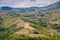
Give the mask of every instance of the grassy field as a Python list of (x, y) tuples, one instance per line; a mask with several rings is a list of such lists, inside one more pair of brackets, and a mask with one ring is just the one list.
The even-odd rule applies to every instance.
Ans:
[(8, 12), (4, 13), (6, 12), (0, 12), (0, 40), (60, 40), (60, 10), (48, 10), (50, 11), (42, 12), (38, 12), (24, 13), (20, 13), (18, 16), (18, 13), (14, 14), (8, 14)]

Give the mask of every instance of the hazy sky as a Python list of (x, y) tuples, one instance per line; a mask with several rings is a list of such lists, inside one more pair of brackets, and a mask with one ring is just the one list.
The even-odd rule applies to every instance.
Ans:
[(18, 7), (26, 7), (37, 6), (42, 7), (40, 6), (45, 6), (51, 4), (52, 4), (59, 1), (60, 0), (0, 0), (0, 8), (1, 6), (5, 6)]

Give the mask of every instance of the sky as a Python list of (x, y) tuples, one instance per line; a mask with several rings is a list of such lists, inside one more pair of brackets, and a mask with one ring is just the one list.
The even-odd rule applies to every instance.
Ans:
[(18, 8), (31, 7), (33, 6), (40, 7), (49, 5), (59, 1), (60, 0), (0, 0), (0, 7), (3, 6), (8, 6)]

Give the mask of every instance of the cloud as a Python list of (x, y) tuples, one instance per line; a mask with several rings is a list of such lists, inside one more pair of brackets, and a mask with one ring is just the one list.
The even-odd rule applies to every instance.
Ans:
[(42, 7), (40, 6), (45, 6), (59, 1), (60, 0), (0, 0), (0, 6), (5, 6), (18, 7), (28, 7), (35, 6), (39, 6)]

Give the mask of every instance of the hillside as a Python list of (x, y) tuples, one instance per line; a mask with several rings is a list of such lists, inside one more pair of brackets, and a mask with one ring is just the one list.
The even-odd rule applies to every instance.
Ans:
[(44, 7), (35, 7), (21, 8), (14, 8), (6, 6), (1, 7), (0, 10), (0, 40), (60, 40), (60, 2), (58, 2)]

